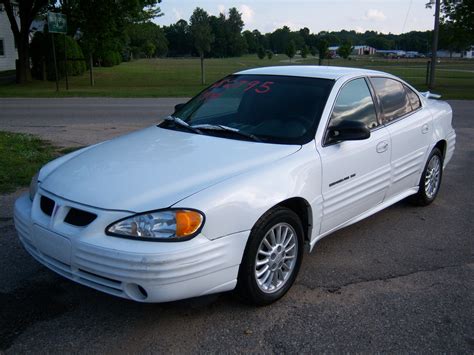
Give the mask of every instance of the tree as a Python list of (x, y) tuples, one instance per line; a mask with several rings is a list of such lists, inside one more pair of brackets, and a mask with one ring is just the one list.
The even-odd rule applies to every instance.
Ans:
[(193, 45), (189, 27), (188, 22), (182, 19), (176, 23), (164, 28), (165, 35), (168, 42), (169, 51), (169, 55), (176, 56), (191, 55), (193, 50)]
[(106, 56), (108, 63), (116, 63), (122, 56), (126, 41), (126, 28), (131, 23), (146, 22), (155, 17), (158, 17), (162, 15), (160, 8), (156, 6), (162, 0), (59, 0), (61, 10), (68, 15), (68, 27), (74, 31), (79, 28), (82, 35), (80, 43), (85, 55), (89, 56), (89, 63), (91, 78), (91, 84), (93, 85), (92, 67), (94, 63), (101, 63)]
[[(29, 41), (30, 27), (33, 21), (38, 15), (48, 4), (48, 0), (18, 0), (18, 5), (10, 0), (0, 0), (0, 3), (4, 3), (4, 8), (7, 15), (17, 48), (18, 54), (17, 79), (17, 83), (26, 83), (32, 79), (30, 65)], [(18, 6), (19, 20), (19, 24), (17, 23), (15, 15), (17, 6)]]
[(459, 1), (448, 0), (444, 0), (441, 5), (441, 11), (442, 23), (449, 24), (454, 24), (467, 35), (474, 36), (474, 0), (463, 0)]
[(235, 7), (229, 9), (229, 15), (226, 21), (227, 33), (227, 55), (232, 57), (241, 56), (247, 49), (245, 40), (242, 34), (242, 30), (244, 26), (244, 23), (241, 15)]
[(264, 48), (261, 46), (260, 46), (257, 51), (257, 55), (259, 59), (264, 59), (266, 54)]
[(224, 14), (220, 13), (218, 17), (214, 16), (210, 16), (209, 21), (211, 27), (211, 31), (214, 36), (214, 40), (211, 45), (210, 55), (214, 57), (228, 57), (228, 47), (229, 29), (227, 25), (227, 20)]
[(353, 48), (351, 42), (347, 41), (344, 41), (339, 47), (337, 51), (337, 54), (342, 57), (342, 58), (347, 59), (351, 53)]
[(129, 25), (126, 31), (129, 41), (129, 49), (135, 58), (144, 57), (164, 56), (168, 50), (168, 40), (167, 40), (163, 30), (159, 26), (152, 22), (144, 22), (142, 23), (134, 23)]
[(270, 46), (270, 50), (271, 48), (274, 53), (285, 53), (287, 48), (290, 41), (290, 32), (291, 34), (289, 27), (285, 26), (283, 28), (277, 29), (273, 32), (274, 33), (269, 34)]
[(305, 44), (301, 50), (301, 57), (303, 58), (307, 58), (307, 57), (309, 53), (309, 47), (306, 45)]
[(454, 49), (461, 52), (467, 49), (474, 41), (474, 0), (451, 1), (446, 0), (441, 3), (441, 22), (440, 33), (444, 30), (445, 34), (449, 33), (452, 39), (452, 41), (447, 49)]
[(393, 41), (391, 41), (386, 38), (382, 35), (376, 35), (378, 36), (373, 36), (368, 38), (365, 40), (365, 44), (374, 48), (381, 50), (387, 50), (392, 49), (394, 48)]
[(289, 59), (291, 63), (291, 59), (295, 56), (296, 52), (296, 46), (294, 41), (292, 40), (291, 40), (286, 48), (285, 53), (289, 58)]
[(439, 42), (439, 48), (441, 48), (449, 51), (451, 57), (454, 52), (462, 52), (468, 48), (472, 43), (470, 38), (463, 33), (463, 30), (459, 27), (451, 23), (440, 23)]
[(271, 50), (267, 50), (266, 53), (268, 59), (271, 60), (273, 56), (273, 52)]
[(211, 45), (214, 40), (214, 36), (211, 31), (209, 20), (209, 16), (207, 12), (201, 8), (197, 7), (194, 11), (190, 19), (190, 28), (193, 38), (194, 45), (196, 49), (199, 54), (201, 63), (201, 82), (204, 86), (205, 82), (204, 61), (204, 57), (205, 53), (209, 52)]
[(323, 39), (319, 41), (318, 44), (317, 48), (319, 53), (319, 65), (321, 65), (324, 58), (325, 60), (326, 56), (327, 58), (329, 45), (328, 42), (324, 39)]
[(243, 32), (243, 35), (247, 44), (247, 49), (250, 54), (256, 53), (256, 52), (258, 48), (258, 42), (253, 32), (247, 30)]

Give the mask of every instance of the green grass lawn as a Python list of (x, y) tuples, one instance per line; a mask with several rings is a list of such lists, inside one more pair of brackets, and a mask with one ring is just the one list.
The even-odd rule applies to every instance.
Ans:
[[(190, 97), (204, 88), (200, 83), (200, 63), (198, 58), (182, 58), (178, 59), (167, 58), (163, 59), (145, 59), (124, 63), (112, 68), (95, 68), (96, 87), (89, 86), (89, 79), (88, 72), (82, 76), (69, 78), (70, 90), (66, 92), (64, 80), (61, 84), (61, 92), (55, 93), (55, 82), (35, 81), (26, 85), (6, 84), (0, 86), (0, 97), (47, 97), (80, 96), (129, 97)], [(441, 61), (437, 75), (435, 92), (442, 94), (444, 99), (474, 99), (474, 60)], [(380, 59), (372, 60), (368, 59), (352, 60), (335, 59), (323, 61), (325, 65), (353, 66), (380, 70), (392, 73), (405, 79), (420, 90), (425, 90), (426, 60), (414, 59), (386, 60)], [(286, 56), (282, 55), (274, 56), (271, 60), (267, 59), (260, 60), (254, 55), (235, 58), (213, 59), (206, 59), (206, 81), (210, 83), (230, 73), (253, 67), (273, 65), (285, 65), (289, 64)], [(292, 64), (317, 64), (317, 59), (311, 57), (306, 59), (297, 58)]]
[(28, 186), (32, 177), (38, 170), (42, 166), (46, 163), (57, 157), (78, 149), (79, 148), (68, 148), (62, 149), (55, 147), (48, 142), (28, 134), (4, 132), (0, 131), (0, 194), (16, 191), (15, 188)]

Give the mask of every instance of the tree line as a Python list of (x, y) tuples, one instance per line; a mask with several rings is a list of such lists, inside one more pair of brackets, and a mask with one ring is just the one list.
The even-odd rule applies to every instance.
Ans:
[[(80, 47), (71, 49), (77, 53), (78, 59), (82, 57), (90, 68), (99, 65), (113, 65), (136, 58), (197, 56), (201, 58), (202, 78), (204, 82), (204, 57), (220, 58), (240, 56), (246, 54), (256, 54), (259, 58), (272, 57), (273, 53), (286, 54), (291, 60), (298, 51), (303, 58), (309, 55), (319, 55), (320, 60), (328, 56), (328, 46), (339, 46), (338, 54), (342, 57), (349, 57), (353, 45), (365, 45), (384, 50), (392, 49), (428, 53), (430, 49), (432, 31), (413, 31), (401, 34), (385, 34), (374, 31), (359, 32), (343, 30), (339, 31), (313, 33), (306, 27), (293, 32), (287, 25), (270, 33), (262, 33), (257, 30), (245, 30), (242, 15), (236, 8), (230, 8), (226, 14), (211, 15), (201, 8), (196, 8), (188, 20), (182, 19), (168, 26), (160, 26), (151, 21), (163, 15), (158, 5), (162, 0), (59, 0), (55, 1), (41, 0), (0, 0), (10, 20), (19, 55), (18, 78), (21, 83), (31, 79), (30, 57), (39, 58), (47, 55), (30, 53), (30, 27), (33, 20), (44, 17), (47, 11), (63, 12), (68, 18), (68, 35)], [(439, 48), (453, 51), (462, 51), (474, 43), (474, 17), (473, 0), (443, 0)], [(47, 48), (47, 36), (38, 39), (32, 48)], [(19, 24), (14, 19), (15, 6), (17, 6), (20, 19)], [(76, 45), (68, 40), (71, 47)]]
[[(327, 46), (343, 46), (366, 45), (382, 50), (397, 50), (414, 51), (426, 54), (431, 50), (432, 31), (413, 31), (401, 34), (386, 34), (375, 31), (360, 32), (343, 30), (339, 31), (322, 31), (318, 33), (313, 33), (306, 27), (293, 32), (287, 25), (265, 34), (257, 30), (246, 30), (241, 32), (244, 26), (241, 15), (236, 8), (231, 8), (227, 16), (223, 14), (216, 16), (206, 14), (210, 30), (210, 48), (206, 56), (213, 57), (222, 57), (239, 56), (245, 54), (258, 54), (262, 56), (270, 51), (274, 53), (292, 53), (292, 46), (303, 55), (318, 54), (320, 48)], [(191, 56), (196, 55), (190, 23), (182, 19), (174, 24), (162, 27), (167, 43), (167, 56)], [(446, 15), (441, 26), (439, 48), (455, 51), (462, 51), (474, 43), (474, 32), (468, 27), (459, 26), (460, 21)], [(199, 12), (205, 11), (198, 8)]]

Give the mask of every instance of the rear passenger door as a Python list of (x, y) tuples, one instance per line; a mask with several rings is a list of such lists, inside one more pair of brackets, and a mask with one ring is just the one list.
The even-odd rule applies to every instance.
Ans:
[(390, 135), (392, 148), (391, 157), (391, 185), (387, 193), (387, 198), (397, 196), (418, 185), (420, 175), (425, 163), (427, 151), (430, 143), (430, 135), (432, 128), (431, 114), (422, 107), (420, 98), (414, 91), (400, 81), (391, 78), (379, 77), (372, 77), (370, 79), (381, 106), (382, 112), (381, 118)]
[(371, 132), (370, 138), (363, 140), (338, 142), (334, 144), (326, 144), (323, 139), (322, 145), (318, 150), (321, 158), (322, 168), (323, 215), (320, 233), (325, 233), (333, 230), (374, 207), (382, 202), (390, 182), (390, 138), (386, 129), (380, 125), (372, 94), (365, 78), (357, 78), (346, 83), (340, 90), (337, 97), (326, 129), (346, 120), (363, 122)]

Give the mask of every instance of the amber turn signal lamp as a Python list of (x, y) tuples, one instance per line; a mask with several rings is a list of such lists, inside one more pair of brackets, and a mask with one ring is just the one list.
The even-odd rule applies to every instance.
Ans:
[(195, 211), (187, 210), (180, 210), (176, 212), (176, 237), (185, 237), (191, 235), (197, 231), (200, 227), (202, 223), (203, 219), (201, 214)]

